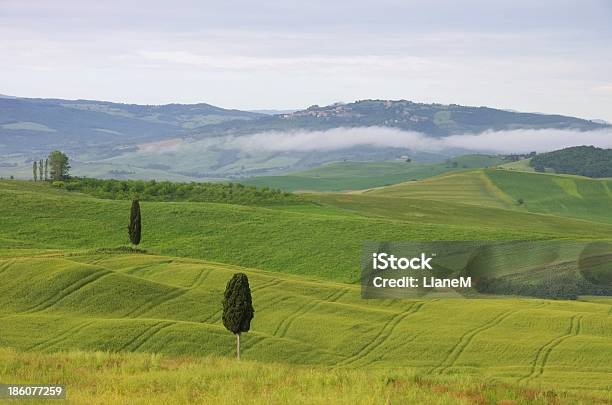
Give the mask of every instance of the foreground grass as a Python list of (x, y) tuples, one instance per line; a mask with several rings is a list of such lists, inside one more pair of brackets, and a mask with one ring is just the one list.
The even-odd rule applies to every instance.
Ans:
[(50, 353), (76, 350), (143, 353), (159, 353), (170, 356), (233, 356), (235, 339), (221, 323), (221, 303), (225, 284), (236, 271), (248, 274), (252, 290), (255, 314), (250, 331), (242, 338), (244, 359), (301, 366), (331, 367), (344, 369), (395, 370), (437, 378), (472, 377), (528, 387), (562, 387), (567, 390), (581, 391), (582, 395), (610, 391), (612, 336), (611, 300), (602, 297), (594, 301), (557, 301), (521, 298), (362, 300), (358, 286), (321, 281), (210, 262), (144, 254), (95, 252), (62, 256), (57, 252), (33, 252), (29, 258), (24, 251), (4, 251), (0, 266), (0, 346), (24, 351)]
[(606, 394), (581, 396), (557, 390), (521, 387), (509, 384), (491, 383), (465, 376), (456, 376), (444, 378), (423, 378), (413, 374), (375, 370), (364, 371), (292, 366), (276, 363), (264, 363), (249, 361), (238, 362), (232, 359), (213, 357), (198, 358), (188, 357), (173, 357), (145, 354), (116, 354), (104, 352), (70, 352), (50, 354), (27, 353), (0, 348), (0, 378), (3, 382), (27, 384), (66, 384), (68, 402), (95, 404), (160, 404), (169, 403), (188, 404), (195, 403), (236, 404), (247, 403), (268, 404), (272, 403), (349, 404), (398, 403), (453, 404), (495, 403), (504, 404), (554, 404), (607, 403)]

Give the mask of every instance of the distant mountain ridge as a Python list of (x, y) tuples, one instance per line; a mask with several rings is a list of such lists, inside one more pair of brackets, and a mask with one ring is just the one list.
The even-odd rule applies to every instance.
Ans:
[(609, 125), (572, 117), (514, 112), (482, 107), (417, 103), (405, 100), (363, 100), (350, 103), (338, 103), (326, 106), (312, 106), (303, 110), (272, 115), (217, 107), (209, 104), (138, 105), (88, 100), (38, 99), (0, 97), (0, 175), (26, 177), (31, 173), (31, 162), (48, 155), (51, 150), (61, 149), (70, 156), (79, 175), (96, 177), (193, 179), (216, 178), (240, 178), (297, 171), (335, 161), (380, 161), (394, 159), (404, 156), (420, 162), (441, 162), (450, 156), (470, 151), (458, 150), (429, 153), (418, 152), (407, 147), (377, 147), (366, 144), (331, 150), (280, 151), (258, 150), (256, 144), (248, 150), (229, 145), (223, 140), (266, 131), (291, 132), (304, 132), (337, 128), (388, 127), (418, 132), (430, 137), (441, 137), (456, 134), (518, 129), (566, 129), (585, 131), (610, 127)]
[(340, 127), (358, 127), (379, 126), (392, 127), (404, 130), (419, 132), (432, 137), (442, 137), (455, 134), (480, 133), (489, 130), (495, 131), (519, 129), (563, 129), (584, 131), (604, 128), (610, 126), (603, 123), (562, 115), (514, 112), (486, 107), (473, 107), (454, 104), (446, 105), (417, 103), (405, 100), (362, 100), (351, 103), (338, 103), (322, 107), (317, 105), (291, 113), (263, 117), (249, 122), (230, 121), (205, 127), (199, 129), (200, 135), (221, 134), (225, 133), (242, 134), (267, 131), (308, 130), (322, 130)]
[(142, 105), (89, 100), (38, 99), (1, 97), (0, 102), (0, 151), (27, 153), (33, 149), (64, 148), (70, 150), (80, 150), (84, 147), (104, 146), (111, 148), (183, 136), (196, 128), (231, 120), (252, 120), (263, 116), (263, 114), (221, 108), (204, 103), (196, 104)]
[(304, 110), (272, 115), (263, 113), (226, 109), (203, 103), (194, 104), (140, 105), (88, 100), (38, 99), (2, 97), (0, 101), (0, 152), (17, 152), (26, 153), (33, 148), (59, 148), (76, 149), (103, 145), (107, 147), (121, 147), (179, 137), (196, 138), (223, 135), (240, 135), (266, 131), (321, 130), (342, 127), (384, 126), (419, 132), (429, 136), (437, 137), (463, 133), (477, 133), (489, 130), (497, 130), (545, 128), (584, 130), (604, 128), (606, 124), (567, 116), (512, 112), (484, 107), (416, 103), (405, 100), (363, 100), (345, 104), (338, 103), (327, 106), (312, 106)]

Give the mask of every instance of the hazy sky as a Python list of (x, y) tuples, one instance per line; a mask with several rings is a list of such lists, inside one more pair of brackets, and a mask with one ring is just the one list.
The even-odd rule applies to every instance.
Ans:
[(36, 97), (81, 98), (152, 104), (202, 102), (243, 109), (268, 108), (299, 108), (311, 105), (372, 98), (483, 105), (529, 111), (553, 112), (612, 121), (612, 0), (463, 0), (294, 1), (140, 1), (0, 0), (0, 94)]

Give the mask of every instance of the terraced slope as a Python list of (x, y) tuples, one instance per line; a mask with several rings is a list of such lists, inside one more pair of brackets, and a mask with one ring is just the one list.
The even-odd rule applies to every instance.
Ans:
[(252, 287), (256, 314), (251, 331), (244, 338), (244, 357), (248, 359), (329, 366), (343, 368), (368, 367), (409, 370), (428, 375), (478, 375), (509, 382), (556, 385), (572, 390), (609, 390), (611, 368), (608, 354), (612, 349), (612, 301), (602, 298), (592, 302), (574, 302), (519, 299), (441, 300), (406, 301), (362, 300), (357, 286), (325, 282), (190, 259), (138, 254), (117, 255), (90, 253), (64, 255), (54, 252), (41, 256), (5, 251), (0, 262), (0, 274), (4, 282), (0, 287), (0, 346), (42, 352), (82, 349), (128, 352), (156, 352), (174, 355), (231, 355), (234, 337), (221, 326), (221, 297), (225, 284), (235, 271), (248, 273)]

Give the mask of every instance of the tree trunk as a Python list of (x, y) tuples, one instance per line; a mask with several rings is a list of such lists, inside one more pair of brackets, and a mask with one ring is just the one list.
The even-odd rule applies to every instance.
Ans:
[(238, 333), (236, 334), (237, 340), (237, 359), (240, 360), (240, 333)]

